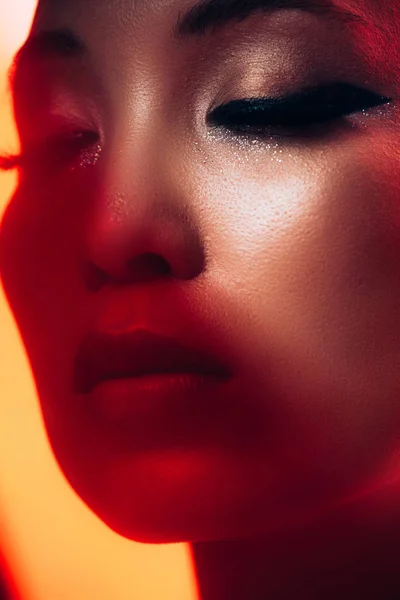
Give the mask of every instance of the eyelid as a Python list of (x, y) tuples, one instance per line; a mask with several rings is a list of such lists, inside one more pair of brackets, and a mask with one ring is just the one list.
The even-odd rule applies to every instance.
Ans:
[(392, 98), (385, 97), (366, 88), (343, 82), (332, 83), (308, 87), (286, 96), (274, 97), (242, 98), (225, 103), (212, 110), (207, 116), (207, 124), (214, 128), (245, 134), (257, 131), (262, 132), (280, 131), (279, 137), (287, 137), (283, 131), (305, 131), (319, 125), (325, 125), (339, 120), (392, 102)]
[(70, 134), (72, 136), (79, 132), (92, 131), (98, 131), (99, 127), (95, 120), (74, 112), (69, 114), (63, 111), (55, 111), (43, 110), (30, 119), (26, 122), (18, 123), (19, 127), (21, 140), (27, 143), (38, 143), (51, 139), (64, 136), (67, 138)]
[(53, 84), (48, 92), (35, 88), (30, 95), (27, 93), (22, 106), (16, 113), (16, 121), (22, 137), (27, 140), (37, 141), (41, 138), (56, 135), (67, 134), (72, 131), (84, 130), (92, 130), (101, 131), (102, 116), (96, 98), (87, 95), (83, 95), (72, 89), (59, 89)]
[(371, 98), (375, 98), (380, 103), (393, 101), (393, 99), (374, 92), (366, 88), (342, 82), (331, 83), (305, 87), (294, 92), (271, 97), (267, 96), (255, 96), (233, 99), (220, 105), (211, 107), (208, 114), (212, 114), (216, 110), (228, 106), (240, 105), (246, 103), (249, 105), (263, 102), (268, 103), (272, 106), (280, 107), (285, 105), (294, 104), (297, 100), (302, 101), (306, 99), (316, 99), (320, 100), (323, 94), (330, 95), (336, 101), (341, 93), (347, 100), (352, 94), (356, 99), (362, 94)]
[(33, 142), (26, 144), (19, 156), (15, 157), (13, 168), (22, 168), (33, 167), (43, 171), (43, 166), (49, 168), (72, 164), (73, 167), (78, 159), (80, 166), (88, 166), (95, 163), (99, 157), (101, 150), (101, 146), (99, 143), (99, 133), (89, 130), (90, 131), (75, 130), (64, 134), (55, 135), (44, 138), (37, 142)]

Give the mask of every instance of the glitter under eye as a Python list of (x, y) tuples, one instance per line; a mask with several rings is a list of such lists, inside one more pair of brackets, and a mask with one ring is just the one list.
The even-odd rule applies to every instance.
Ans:
[(94, 147), (88, 148), (84, 148), (79, 157), (79, 164), (71, 164), (71, 170), (75, 170), (78, 168), (86, 168), (94, 166), (98, 161), (101, 155), (102, 147), (99, 143)]

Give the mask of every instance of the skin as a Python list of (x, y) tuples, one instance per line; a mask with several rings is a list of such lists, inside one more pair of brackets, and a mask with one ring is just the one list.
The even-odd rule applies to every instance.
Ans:
[[(15, 114), (23, 148), (60, 127), (50, 123), (49, 113), (99, 133), (99, 140), (74, 167), (22, 172), (19, 185), (3, 219), (0, 240), (0, 266), (3, 285), (27, 349), (51, 445), (67, 480), (84, 500), (114, 531), (140, 542), (192, 541), (202, 598), (242, 598), (253, 584), (252, 598), (346, 598), (379, 585), (383, 568), (387, 581), (394, 568), (390, 559), (400, 517), (392, 506), (398, 462), (400, 410), (400, 281), (399, 186), (398, 38), (394, 36), (386, 53), (380, 45), (384, 20), (355, 28), (300, 11), (287, 11), (250, 18), (199, 38), (178, 41), (170, 35), (178, 14), (193, 5), (189, 0), (40, 2), (32, 31), (69, 26), (89, 48), (86, 58), (41, 60), (16, 78), (14, 90)], [(196, 406), (170, 437), (157, 430), (150, 440), (115, 442), (110, 426), (98, 427), (71, 389), (71, 371), (77, 346), (89, 329), (114, 327), (133, 322), (211, 350), (223, 358), (234, 375), (218, 409), (208, 417)], [(208, 130), (204, 120), (209, 106), (239, 98), (293, 92), (305, 86), (341, 79), (394, 99), (389, 105), (347, 118), (345, 123), (312, 137), (252, 141)], [(389, 525), (376, 521), (376, 501), (384, 504)], [(370, 575), (348, 578), (358, 560)], [(326, 568), (336, 573), (335, 586), (327, 588)], [(372, 15), (379, 19), (373, 4), (356, 3)], [(176, 424), (168, 416), (164, 428), (173, 431)]]

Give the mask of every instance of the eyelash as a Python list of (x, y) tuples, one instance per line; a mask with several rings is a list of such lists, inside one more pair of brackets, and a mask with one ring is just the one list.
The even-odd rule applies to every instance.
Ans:
[(254, 98), (234, 100), (212, 110), (208, 117), (208, 123), (211, 127), (228, 131), (233, 134), (245, 136), (258, 135), (274, 137), (294, 137), (328, 125), (346, 116), (386, 104), (393, 101), (389, 98), (383, 97), (368, 90), (345, 83), (337, 83), (329, 85), (309, 88), (292, 95), (280, 98)]
[(87, 155), (88, 149), (94, 146), (98, 141), (98, 134), (91, 131), (77, 131), (66, 134), (52, 137), (29, 147), (19, 154), (10, 156), (0, 157), (0, 170), (8, 170), (19, 169), (23, 171), (27, 169), (43, 169), (43, 166), (50, 169), (64, 166), (72, 162), (72, 166), (78, 157), (82, 158), (81, 162), (89, 163), (90, 159)]
[[(223, 129), (233, 134), (246, 137), (257, 136), (281, 138), (299, 136), (311, 131), (316, 127), (326, 126), (346, 116), (386, 104), (390, 103), (392, 99), (383, 97), (368, 90), (345, 83), (335, 83), (330, 85), (309, 88), (283, 98), (254, 98), (234, 100), (212, 110), (207, 117), (207, 124), (214, 128)], [(0, 170), (25, 169), (45, 166), (49, 169), (67, 164), (81, 153), (98, 142), (98, 133), (77, 131), (65, 136), (58, 136), (33, 146), (16, 156), (0, 157)]]

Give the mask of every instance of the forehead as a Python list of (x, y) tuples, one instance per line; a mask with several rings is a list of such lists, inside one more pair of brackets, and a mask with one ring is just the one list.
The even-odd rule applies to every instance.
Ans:
[(56, 21), (59, 19), (69, 19), (77, 21), (91, 17), (95, 19), (100, 15), (106, 16), (109, 21), (110, 26), (115, 25), (123, 25), (145, 17), (150, 17), (162, 14), (165, 18), (174, 13), (186, 10), (196, 2), (192, 0), (39, 0), (36, 15), (35, 22), (41, 25), (45, 24), (48, 20)]
[(195, 10), (203, 5), (211, 5), (211, 10), (215, 13), (233, 9), (239, 16), (241, 12), (258, 11), (269, 11), (288, 8), (299, 8), (312, 11), (314, 7), (321, 9), (325, 8), (327, 13), (331, 9), (343, 10), (365, 19), (379, 21), (386, 12), (393, 13), (393, 6), (398, 5), (398, 0), (39, 0), (36, 22), (50, 19), (54, 20), (63, 19), (80, 20), (90, 16), (95, 18), (97, 14), (107, 15), (111, 27), (112, 23), (121, 25), (133, 21), (137, 22), (144, 18), (162, 17), (166, 20), (173, 15), (181, 14), (191, 10)]
[[(173, 6), (187, 8), (196, 4), (200, 0), (39, 0), (38, 5), (48, 8), (55, 7), (58, 9), (69, 8), (75, 5), (82, 7), (89, 5), (101, 4), (110, 6), (111, 10), (121, 10), (125, 11), (136, 10), (140, 11), (145, 9), (156, 10), (160, 8), (169, 8)], [(378, 13), (383, 9), (390, 7), (392, 9), (398, 5), (398, 0), (322, 0), (327, 6), (331, 3), (350, 9), (355, 10), (359, 7), (366, 10)], [(244, 5), (252, 2), (252, 0), (229, 0), (230, 4)], [(303, 0), (298, 2), (299, 5), (304, 6), (312, 3), (312, 0)], [(217, 4), (223, 3), (223, 0), (217, 1)], [(279, 0), (274, 2), (279, 5)], [(274, 0), (269, 2), (273, 4)], [(282, 6), (285, 3), (281, 2)]]

